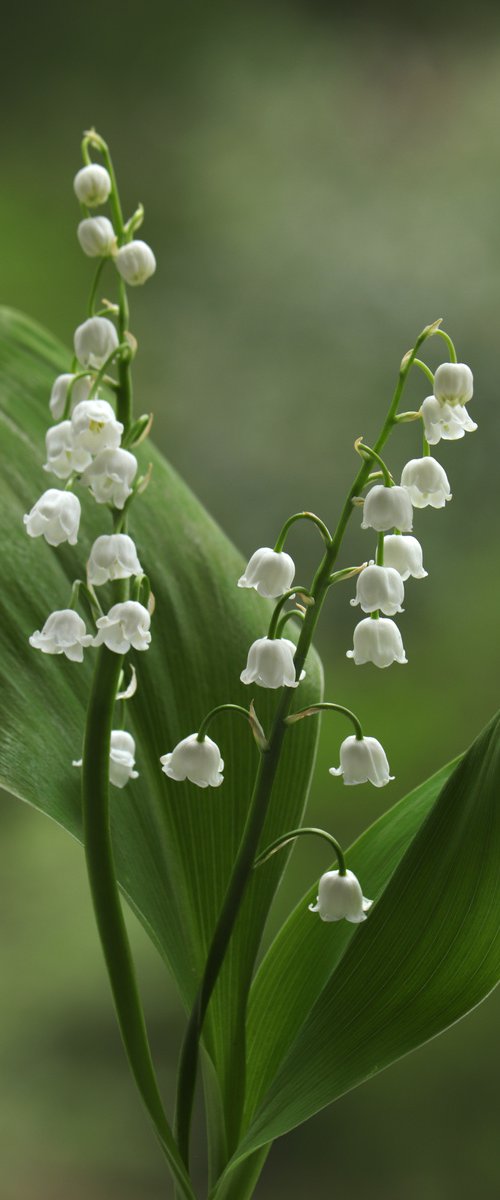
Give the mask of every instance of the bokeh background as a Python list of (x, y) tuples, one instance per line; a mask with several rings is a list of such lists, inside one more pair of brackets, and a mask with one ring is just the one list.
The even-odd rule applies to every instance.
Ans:
[[(477, 434), (439, 448), (455, 497), (445, 511), (418, 513), (415, 530), (424, 543), (428, 580), (408, 583), (403, 632), (410, 665), (383, 673), (346, 662), (355, 617), (348, 603), (351, 585), (333, 595), (318, 635), (330, 696), (360, 710), (367, 728), (387, 745), (396, 780), (389, 791), (345, 790), (325, 772), (336, 759), (338, 735), (325, 725), (309, 813), (347, 841), (404, 792), (466, 746), (497, 706), (499, 369), (500, 257), (499, 191), (500, 19), (497, 4), (414, 5), (413, 15), (390, 3), (338, 5), (310, 1), (108, 3), (15, 5), (3, 17), (1, 242), (2, 302), (26, 310), (69, 343), (82, 315), (92, 270), (75, 242), (77, 210), (72, 191), (81, 131), (93, 123), (111, 143), (126, 207), (146, 204), (144, 235), (158, 254), (155, 280), (133, 296), (133, 328), (141, 344), (135, 372), (139, 412), (155, 408), (155, 439), (245, 554), (270, 541), (289, 512), (310, 507), (332, 523), (355, 470), (354, 436), (375, 437), (403, 354), (421, 327), (441, 315), (475, 374)], [(92, 919), (80, 850), (65, 834), (9, 796), (0, 807), (0, 1143), (2, 1200), (163, 1200), (171, 1195), (159, 1153), (127, 1075)], [(487, 1200), (500, 1192), (492, 1049), (500, 1003), (491, 998), (465, 1021), (276, 1144), (257, 1192), (258, 1200), (279, 1200), (334, 1189), (362, 1200), (462, 1200), (475, 1188)], [(181, 1020), (174, 991), (140, 929), (130, 924), (166, 1089), (172, 1081)], [(322, 867), (317, 849), (303, 847), (294, 857), (273, 916), (275, 925)], [(418, 451), (415, 425), (400, 430), (388, 457), (395, 470)], [(314, 531), (296, 531), (293, 546), (304, 576), (318, 552)], [(372, 548), (353, 520), (344, 561), (361, 561)], [(427, 392), (423, 376), (413, 380), (405, 407), (417, 406)], [(435, 366), (444, 348), (433, 343), (428, 360)]]

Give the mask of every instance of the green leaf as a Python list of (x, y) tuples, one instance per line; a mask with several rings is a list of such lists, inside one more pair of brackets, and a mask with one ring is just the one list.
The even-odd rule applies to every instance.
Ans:
[(360, 877), (363, 891), (377, 901), (364, 924), (353, 929), (320, 923), (306, 910), (314, 889), (304, 899), (265, 958), (254, 985), (250, 1017), (249, 1059), (253, 1069), (249, 1081), (248, 1113), (255, 1107), (246, 1135), (226, 1174), (227, 1184), (214, 1194), (233, 1196), (229, 1184), (232, 1168), (260, 1147), (312, 1116), (315, 1112), (454, 1023), (486, 996), (498, 981), (500, 965), (498, 930), (500, 811), (498, 803), (500, 776), (500, 721), (497, 717), (482, 733), (450, 775), (447, 767), (385, 815), (353, 847), (347, 860)]
[[(235, 588), (242, 569), (241, 557), (159, 453), (147, 443), (137, 452), (142, 471), (153, 462), (152, 480), (146, 492), (131, 507), (131, 529), (156, 599), (151, 650), (133, 656), (139, 680), (137, 695), (127, 705), (128, 724), (136, 738), (139, 779), (122, 792), (112, 789), (112, 825), (118, 877), (126, 897), (173, 973), (186, 1007), (194, 996), (247, 813), (258, 753), (250, 731), (241, 720), (224, 713), (209, 731), (221, 747), (226, 766), (224, 784), (216, 792), (170, 781), (161, 773), (159, 757), (197, 727), (209, 708), (228, 701), (248, 705), (253, 697), (260, 722), (268, 730), (276, 702), (275, 693), (243, 687), (238, 680), (251, 641), (265, 633), (271, 607), (254, 594)], [(80, 492), (83, 512), (79, 545), (52, 550), (42, 539), (28, 539), (21, 518), (41, 492), (58, 482), (42, 470), (50, 388), (56, 374), (69, 368), (67, 352), (46, 333), (19, 314), (0, 313), (0, 421), (2, 433), (1, 521), (0, 536), (3, 570), (0, 622), (1, 676), (4, 715), (0, 727), (0, 784), (12, 793), (45, 812), (77, 837), (81, 837), (79, 773), (70, 763), (80, 757), (86, 705), (93, 666), (93, 651), (87, 652), (83, 666), (38, 653), (29, 647), (28, 637), (54, 609), (68, 605), (71, 581), (80, 576), (94, 537), (111, 529), (109, 513)], [(231, 1052), (239, 1006), (248, 988), (267, 912), (285, 864), (277, 860), (266, 878), (252, 881), (235, 930), (228, 958), (212, 1000), (204, 1040), (215, 1065), (223, 1098), (230, 1092)], [(316, 722), (305, 722), (287, 742), (264, 833), (266, 841), (301, 818), (315, 752)], [(318, 657), (310, 654), (298, 704), (315, 702), (322, 691)]]

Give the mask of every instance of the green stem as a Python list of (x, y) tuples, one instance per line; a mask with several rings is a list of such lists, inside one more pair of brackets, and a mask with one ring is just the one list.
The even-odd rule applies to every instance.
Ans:
[(239, 713), (244, 716), (248, 723), (250, 720), (250, 714), (248, 710), (242, 706), (236, 704), (226, 703), (217, 706), (208, 713), (201, 723), (199, 729), (197, 736), (197, 741), (202, 742), (204, 739), (209, 725), (213, 719), (219, 712), (228, 710)]
[(131, 349), (128, 343), (120, 341), (119, 345), (111, 352), (97, 372), (93, 380), (88, 399), (92, 399), (94, 397), (99, 385), (106, 375), (108, 368), (116, 358), (122, 359), (126, 359), (129, 364), (131, 353)]
[(281, 596), (276, 605), (271, 619), (267, 636), (269, 639), (274, 640), (277, 636), (278, 625), (281, 612), (284, 605), (289, 599), (298, 595), (306, 597), (311, 597), (312, 602), (314, 603), (311, 593), (307, 588), (297, 585), (287, 591)]
[(297, 711), (284, 719), (286, 725), (291, 725), (299, 720), (309, 716), (318, 714), (323, 711), (333, 711), (338, 712), (344, 715), (353, 723), (357, 740), (363, 740), (363, 733), (361, 723), (355, 714), (345, 706), (332, 702), (320, 702), (302, 710)]
[(309, 520), (318, 527), (327, 546), (331, 543), (331, 534), (324, 522), (316, 515), (308, 511), (303, 511), (293, 515), (284, 523), (274, 547), (275, 552), (281, 552), (283, 548), (289, 528), (296, 522), (300, 520)]
[(102, 272), (106, 262), (106, 258), (102, 258), (100, 261), (96, 271), (88, 302), (88, 314), (90, 319), (94, 314), (94, 309), (97, 292)]
[(278, 622), (276, 632), (277, 638), (281, 638), (285, 627), (288, 621), (291, 619), (303, 620), (305, 616), (305, 612), (299, 609), (293, 609), (283, 615)]
[(377, 543), (376, 560), (376, 564), (382, 566), (384, 565), (384, 553), (385, 545), (384, 540), (385, 536), (384, 532), (380, 532), (378, 536)]
[(376, 450), (363, 443), (359, 438), (355, 445), (356, 451), (362, 456), (366, 453), (372, 461), (377, 462), (381, 469), (386, 486), (390, 487), (394, 485), (394, 481), (392, 475), (387, 466)]
[(414, 365), (420, 368), (420, 369), (426, 376), (429, 380), (433, 387), (434, 383), (434, 375), (432, 371), (428, 366), (428, 365), (416, 357), (414, 360)]
[(450, 336), (443, 330), (439, 328), (435, 330), (435, 333), (444, 339), (448, 347), (450, 355), (450, 361), (453, 363), (457, 363), (457, 355), (455, 347), (453, 342)]
[(338, 841), (329, 833), (319, 828), (311, 827), (301, 827), (300, 829), (292, 830), (276, 839), (267, 846), (265, 850), (261, 852), (255, 860), (253, 866), (255, 870), (262, 865), (275, 853), (287, 845), (292, 841), (303, 835), (311, 835), (318, 836), (325, 840), (333, 847), (338, 861), (339, 869), (339, 874), (343, 876), (346, 874), (346, 868), (344, 855)]

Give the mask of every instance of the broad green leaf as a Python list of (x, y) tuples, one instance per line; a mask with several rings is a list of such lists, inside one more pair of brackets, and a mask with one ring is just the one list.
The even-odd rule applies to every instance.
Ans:
[[(122, 791), (112, 790), (112, 822), (118, 876), (123, 892), (175, 976), (184, 1004), (193, 999), (246, 817), (258, 753), (243, 720), (223, 714), (209, 731), (220, 745), (226, 763), (224, 784), (216, 792), (166, 780), (158, 758), (196, 728), (209, 708), (227, 701), (248, 705), (253, 696), (262, 725), (268, 729), (277, 697), (266, 690), (245, 688), (238, 682), (249, 644), (266, 630), (270, 607), (255, 594), (235, 588), (242, 566), (241, 557), (159, 453), (147, 442), (137, 454), (144, 469), (151, 460), (154, 468), (150, 487), (132, 508), (131, 530), (156, 598), (151, 650), (134, 656), (139, 678), (138, 694), (128, 705), (129, 725), (136, 738), (139, 779)], [(40, 493), (58, 482), (42, 470), (50, 388), (56, 374), (69, 368), (69, 355), (49, 335), (22, 316), (5, 311), (0, 315), (1, 545), (2, 550), (0, 780), (4, 788), (43, 811), (80, 838), (80, 777), (71, 762), (79, 757), (93, 662), (91, 650), (82, 666), (32, 651), (27, 639), (53, 609), (67, 606), (71, 580), (82, 575), (93, 537), (110, 530), (109, 514), (80, 492), (83, 511), (79, 545), (55, 550), (26, 536), (21, 519)], [(228, 959), (212, 1001), (205, 1038), (224, 1096), (230, 1085), (231, 1049), (238, 1006), (248, 986), (267, 911), (285, 864), (278, 858), (266, 878), (252, 881), (235, 930)], [(317, 735), (316, 722), (303, 722), (287, 743), (270, 806), (265, 836), (268, 840), (299, 820), (305, 803)], [(311, 653), (297, 705), (313, 702), (321, 692), (319, 660)]]
[[(497, 983), (500, 969), (498, 929), (500, 818), (498, 799), (500, 779), (500, 722), (498, 717), (481, 734), (457, 766), (432, 805), (436, 779), (402, 803), (362, 838), (349, 861), (361, 872), (363, 887), (377, 901), (367, 921), (348, 938), (338, 926), (318, 923), (319, 935), (311, 928), (318, 955), (324, 954), (333, 968), (313, 1002), (255, 1112), (232, 1165), (305, 1120), (349, 1090), (445, 1029), (479, 1003)], [(298, 956), (301, 946), (291, 921), (278, 951), (272, 950), (256, 985), (252, 1023), (260, 1010), (262, 1038), (268, 1041), (262, 1004), (267, 986), (266, 970), (272, 972), (274, 1004), (281, 986), (289, 994), (290, 980), (286, 973), (292, 941)], [(378, 886), (374, 854), (386, 855), (389, 859), (388, 882)], [(306, 951), (303, 958), (304, 978), (312, 966)], [(332, 941), (341, 940), (340, 953), (332, 952)], [(253, 1049), (259, 1038), (253, 1023)], [(215, 1194), (233, 1196), (229, 1187)], [(315, 893), (311, 891), (304, 901), (305, 906)], [(401, 849), (404, 855), (394, 870)]]

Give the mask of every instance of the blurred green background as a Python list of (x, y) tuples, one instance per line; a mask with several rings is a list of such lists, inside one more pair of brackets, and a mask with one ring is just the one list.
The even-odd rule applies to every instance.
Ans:
[[(475, 370), (477, 435), (438, 448), (455, 496), (447, 510), (416, 515), (430, 578), (409, 584), (402, 626), (409, 664), (405, 670), (355, 669), (345, 658), (356, 618), (349, 606), (350, 583), (331, 597), (318, 640), (326, 667), (328, 696), (355, 708), (388, 750), (396, 781), (388, 791), (346, 790), (325, 771), (336, 759), (340, 731), (325, 724), (309, 813), (347, 841), (403, 793), (468, 744), (497, 706), (498, 536), (497, 505), (499, 265), (500, 261), (498, 112), (500, 101), (499, 15), (495, 4), (419, 6), (412, 18), (391, 4), (344, 6), (317, 2), (116, 4), (17, 6), (4, 16), (2, 172), (2, 302), (26, 310), (69, 343), (83, 313), (92, 270), (75, 242), (77, 208), (72, 191), (81, 131), (93, 123), (111, 143), (126, 207), (146, 203), (145, 237), (156, 250), (159, 270), (150, 285), (132, 296), (134, 330), (141, 344), (135, 372), (138, 411), (155, 409), (155, 439), (245, 554), (270, 541), (289, 512), (310, 507), (332, 523), (355, 470), (354, 437), (374, 439), (403, 354), (423, 325), (442, 315), (463, 359)], [(0, 934), (1, 988), (0, 1061), (1, 1200), (161, 1200), (171, 1195), (159, 1154), (127, 1075), (89, 906), (81, 852), (61, 831), (8, 796), (1, 804)], [(332, 1188), (363, 1200), (462, 1200), (476, 1187), (487, 1200), (500, 1192), (491, 1061), (499, 999), (491, 999), (464, 1022), (276, 1144), (257, 1192), (258, 1200), (282, 1200)], [(140, 929), (130, 922), (166, 1090), (171, 1084), (181, 1020), (175, 994)], [(299, 848), (275, 906), (274, 925), (325, 865), (317, 847)], [(296, 531), (289, 543), (304, 575), (314, 567), (319, 547), (313, 531)], [(418, 451), (416, 427), (405, 426), (388, 453), (395, 471)], [(354, 519), (343, 561), (361, 561), (373, 548)], [(415, 378), (404, 407), (418, 405), (427, 392), (424, 378)], [(435, 366), (444, 347), (432, 343), (428, 360)]]

